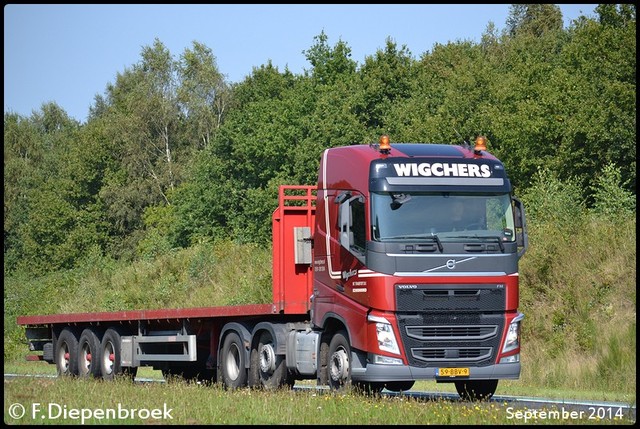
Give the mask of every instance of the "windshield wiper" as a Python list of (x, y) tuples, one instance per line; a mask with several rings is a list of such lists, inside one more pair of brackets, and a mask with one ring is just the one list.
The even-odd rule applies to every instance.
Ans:
[(501, 252), (505, 253), (505, 248), (503, 243), (500, 237), (494, 236), (490, 236), (485, 238), (495, 239), (498, 242)]
[(443, 247), (441, 242), (439, 238), (435, 233), (430, 233), (432, 234), (431, 236), (437, 244), (438, 248), (441, 251), (439, 252), (443, 252)]

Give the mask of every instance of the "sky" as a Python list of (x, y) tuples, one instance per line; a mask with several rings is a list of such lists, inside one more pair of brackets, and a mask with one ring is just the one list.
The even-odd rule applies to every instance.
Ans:
[[(97, 95), (104, 95), (108, 84), (114, 84), (117, 76), (141, 61), (142, 48), (152, 46), (156, 38), (165, 46), (175, 60), (196, 41), (211, 49), (220, 72), (231, 82), (240, 82), (255, 69), (270, 62), (282, 73), (288, 68), (293, 74), (302, 74), (311, 67), (303, 53), (316, 43), (315, 37), (324, 32), (329, 47), (342, 40), (351, 50), (351, 58), (361, 66), (365, 59), (385, 47), (387, 38), (393, 40), (399, 48), (405, 45), (415, 60), (434, 49), (434, 45), (465, 40), (479, 42), (489, 23), (493, 23), (498, 31), (502, 31), (510, 11), (510, 4), (293, 4), (83, 4), (5, 4), (4, 9), (4, 112), (28, 116), (39, 111), (44, 103), (55, 102), (71, 117), (84, 123)], [(566, 27), (581, 15), (594, 18), (596, 4), (559, 4)]]

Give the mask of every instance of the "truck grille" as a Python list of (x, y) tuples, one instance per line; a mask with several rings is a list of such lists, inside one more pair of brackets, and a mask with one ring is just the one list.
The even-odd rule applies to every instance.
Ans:
[(442, 311), (449, 312), (453, 311), (476, 312), (504, 311), (506, 303), (505, 288), (503, 284), (486, 284), (480, 285), (451, 284), (447, 285), (396, 285), (396, 299), (398, 311)]
[(479, 362), (491, 357), (492, 353), (492, 347), (483, 347), (481, 348), (414, 348), (411, 350), (413, 358), (427, 362), (441, 362), (445, 360), (449, 362)]
[(459, 365), (488, 366), (495, 363), (504, 326), (505, 293), (503, 285), (416, 285), (409, 288), (396, 288), (396, 300), (398, 307), (398, 320), (401, 340), (407, 353), (410, 365), (418, 367), (434, 367), (454, 364)]
[(479, 340), (489, 338), (496, 335), (498, 327), (495, 325), (491, 326), (406, 326), (407, 335), (412, 338), (425, 341), (444, 340), (477, 339)]

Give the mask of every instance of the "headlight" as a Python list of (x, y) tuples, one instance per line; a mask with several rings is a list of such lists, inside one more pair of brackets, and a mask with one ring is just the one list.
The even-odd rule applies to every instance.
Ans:
[(520, 343), (520, 328), (521, 322), (524, 317), (523, 313), (519, 313), (512, 321), (509, 325), (504, 345), (502, 351), (504, 353), (511, 351), (519, 347)]
[(376, 333), (378, 346), (380, 350), (400, 355), (398, 344), (391, 324), (386, 318), (368, 315), (368, 322), (374, 322), (376, 327)]

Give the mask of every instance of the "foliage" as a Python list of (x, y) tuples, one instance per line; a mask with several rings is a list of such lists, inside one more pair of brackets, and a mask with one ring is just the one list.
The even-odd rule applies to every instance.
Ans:
[(358, 64), (345, 40), (332, 44), (323, 30), (303, 53), (311, 68), (300, 75), (278, 70), (271, 62), (255, 67), (242, 82), (228, 84), (211, 49), (198, 41), (175, 58), (159, 39), (141, 49), (140, 60), (116, 75), (103, 94), (95, 97), (87, 124), (76, 124), (56, 103), (48, 103), (28, 118), (5, 113), (4, 165), (5, 169), (5, 273), (31, 268), (37, 274), (77, 266), (89, 250), (124, 261), (151, 258), (200, 243), (230, 240), (267, 246), (270, 241), (270, 221), (278, 184), (314, 184), (321, 153), (328, 147), (375, 142), (382, 133), (389, 134), (393, 142), (461, 143), (481, 134), (488, 136), (489, 150), (503, 161), (517, 192), (530, 200), (527, 207), (532, 219), (557, 217), (568, 226), (587, 209), (607, 216), (634, 211), (636, 164), (636, 38), (634, 5), (598, 5), (596, 18), (580, 17), (565, 29), (557, 5), (513, 4), (502, 34), (489, 24), (481, 42), (457, 41), (435, 46), (414, 59), (410, 51), (388, 37), (384, 46)]
[(561, 233), (553, 222), (541, 226), (534, 223), (530, 231), (530, 248), (522, 261), (520, 269), (520, 307), (525, 315), (523, 326), (522, 382), (557, 388), (574, 387), (588, 389), (606, 388), (614, 391), (627, 388), (635, 389), (635, 385), (629, 387), (628, 378), (635, 376), (636, 248), (636, 217), (614, 220), (590, 214), (587, 219), (573, 228), (571, 234)]
[(549, 223), (556, 227), (571, 230), (584, 219), (585, 211), (581, 189), (575, 180), (562, 181), (558, 178), (557, 174), (547, 168), (540, 168), (534, 177), (532, 185), (525, 191), (521, 198), (527, 208), (527, 218), (533, 225)]
[(601, 174), (596, 177), (595, 184), (592, 188), (594, 201), (593, 211), (597, 214), (603, 216), (616, 220), (625, 217), (635, 216), (636, 210), (636, 198), (621, 182), (621, 176), (620, 169), (611, 164), (606, 165)]

